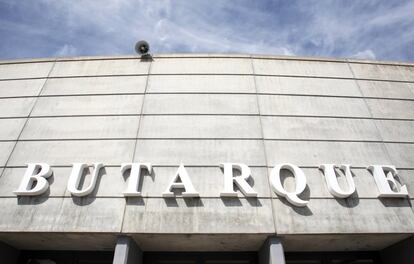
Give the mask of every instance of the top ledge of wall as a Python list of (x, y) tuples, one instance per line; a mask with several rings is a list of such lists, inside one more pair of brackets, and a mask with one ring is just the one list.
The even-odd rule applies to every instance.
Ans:
[[(346, 63), (347, 62), (351, 63), (366, 64), (390, 65), (401, 66), (414, 66), (414, 62), (383, 61), (340, 58), (316, 57), (303, 57), (297, 56), (275, 55), (249, 54), (225, 54), (203, 53), (172, 53), (170, 54), (152, 54), (153, 58), (158, 58), (162, 59), (167, 58), (242, 58), (264, 59), (269, 60), (286, 60), (309, 61), (332, 62)], [(117, 60), (138, 59), (141, 57), (135, 54), (133, 55), (99, 56), (90, 56), (68, 57), (59, 57), (41, 58), (27, 59), (5, 60), (0, 60), (0, 65), (9, 64), (34, 63), (62, 61), (83, 61), (106, 60)]]

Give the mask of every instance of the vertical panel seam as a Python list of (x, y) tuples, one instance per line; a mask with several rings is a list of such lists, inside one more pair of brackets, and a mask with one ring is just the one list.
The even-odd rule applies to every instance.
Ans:
[(55, 66), (57, 61), (57, 56), (53, 61), (52, 65), (47, 75), (44, 79), (44, 81), (39, 91), (35, 97), (34, 96), (34, 101), (31, 108), (30, 108), (29, 112), (25, 118), (24, 124), (23, 125), (17, 137), (10, 153), (5, 163), (4, 168), (0, 175), (0, 179), (2, 177), (13, 154), (22, 134), (27, 125), (27, 124), (36, 105), (39, 99), (40, 98), (44, 88), (45, 87), (50, 75), (52, 72)]
[(254, 56), (250, 55), (251, 68), (252, 68), (253, 83), (255, 91), (256, 99), (256, 103), (258, 111), (259, 122), (260, 128), (261, 138), (264, 155), (265, 161), (265, 176), (267, 179), (268, 187), (269, 191), (270, 203), (272, 214), (274, 231), (277, 236), (277, 229), (275, 212), (274, 207), (274, 200), (272, 196), (272, 190), (269, 177), (268, 168), (268, 159), (267, 155), (265, 142), (264, 137), (264, 132), (262, 122), (262, 118), (260, 109), (259, 98), (257, 87), (255, 69), (253, 61), (253, 57)]
[(379, 136), (380, 141), (384, 148), (387, 156), (390, 162), (393, 162), (384, 141), (381, 131), (378, 127), (376, 120), (372, 119), (374, 118), (371, 107), (370, 107), (362, 90), (357, 79), (356, 80), (355, 74), (350, 64), (349, 59), (345, 59), (347, 60), (348, 69), (349, 68), (353, 77), (354, 82), (355, 82), (365, 104), (369, 113), (371, 119), (374, 124), (374, 125)]
[[(138, 123), (136, 132), (135, 141), (133, 149), (133, 153), (131, 162), (134, 162), (138, 140), (139, 133), (141, 126), (142, 119), (144, 108), (145, 100), (147, 92), (148, 85), (151, 72), (151, 68), (153, 60), (152, 58), (149, 63), (148, 69), (146, 82), (141, 105), (140, 114), (138, 119)], [(124, 222), (126, 210), (127, 202), (129, 198), (125, 196), (125, 204), (122, 217), (120, 233), (122, 233)]]
[[(355, 74), (350, 64), (349, 59), (345, 59), (347, 60), (347, 64), (352, 74), (354, 80), (361, 94), (369, 112), (369, 113), (372, 119), (373, 117), (372, 110), (367, 102), (365, 97), (360, 86), (358, 81), (355, 76)], [(391, 157), (391, 156), (382, 136), (381, 131), (378, 127), (377, 124), (376, 120), (372, 120), (379, 136), (386, 155), (391, 163), (394, 163), (394, 161)], [(407, 199), (408, 202), (410, 202), (410, 196), (407, 197), (403, 199)]]

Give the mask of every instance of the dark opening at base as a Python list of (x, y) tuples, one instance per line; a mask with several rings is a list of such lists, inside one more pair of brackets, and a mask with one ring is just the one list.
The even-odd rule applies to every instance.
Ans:
[[(259, 261), (257, 252), (143, 252), (143, 264), (259, 264)], [(22, 251), (19, 260), (19, 264), (101, 264), (108, 264), (113, 263), (114, 252), (104, 251), (97, 252), (95, 251)], [(285, 252), (286, 264), (381, 264), (379, 252)]]

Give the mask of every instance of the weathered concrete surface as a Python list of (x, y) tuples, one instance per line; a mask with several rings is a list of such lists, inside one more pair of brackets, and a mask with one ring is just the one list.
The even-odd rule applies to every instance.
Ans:
[(326, 234), (367, 233), (414, 233), (414, 218), (411, 217), (412, 213), (411, 203), (406, 199), (369, 199), (349, 198), (347, 199), (314, 199), (309, 203), (307, 207), (299, 208), (292, 207), (283, 199), (273, 199), (273, 206), (276, 213), (275, 218), (278, 235), (290, 234)]
[(17, 140), (22, 129), (26, 121), (27, 120), (23, 118), (19, 118), (17, 119), (0, 119), (0, 128), (1, 126), (0, 135), (0, 140)]
[(355, 81), (350, 79), (331, 79), (302, 77), (270, 76), (256, 76), (255, 78), (257, 91), (258, 93), (269, 94), (306, 95), (314, 95), (337, 96), (362, 96)]
[(400, 119), (414, 119), (414, 101), (391, 100), (377, 99), (366, 99), (367, 104), (371, 111), (373, 117), (377, 118)]
[(0, 100), (0, 117), (6, 118), (15, 117), (27, 117), (29, 114), (34, 104), (35, 100), (34, 98), (28, 97), (26, 98), (5, 98)]
[(259, 199), (243, 198), (239, 199), (229, 198), (218, 199), (198, 198), (173, 198), (169, 199), (157, 198), (149, 199), (131, 198), (127, 201), (122, 232), (127, 233), (159, 233), (182, 234), (237, 233), (272, 233), (275, 231), (273, 221), (271, 204), (270, 199)]
[(258, 114), (256, 95), (242, 94), (233, 95), (231, 94), (208, 94), (204, 95), (186, 94), (148, 94), (145, 99), (143, 114), (222, 114), (230, 114), (234, 115), (241, 114)]
[(0, 166), (5, 166), (7, 160), (10, 155), (15, 144), (15, 142), (0, 142)]
[(396, 82), (378, 81), (374, 81), (358, 80), (358, 85), (361, 89), (362, 93), (365, 97), (390, 98), (391, 99), (414, 99), (414, 83)]
[(290, 60), (281, 60), (259, 59), (253, 59), (255, 74), (276, 75), (302, 76), (329, 77), (352, 78), (352, 74), (347, 64), (340, 62), (312, 61)]
[(148, 74), (149, 62), (142, 62), (137, 59), (127, 59), (123, 60), (97, 60), (75, 61), (62, 61), (56, 62), (52, 72), (51, 71), (50, 77), (56, 77), (79, 76), (90, 76), (113, 75), (121, 75), (144, 74)]
[(259, 140), (223, 140), (138, 140), (136, 148), (136, 153), (134, 161), (150, 161), (155, 165), (162, 165), (175, 166), (181, 163), (192, 166), (217, 166), (221, 163), (226, 162), (239, 162), (254, 166), (263, 166), (266, 164), (263, 150), (263, 143)]
[(383, 80), (411, 81), (414, 81), (414, 67), (412, 66), (409, 67), (405, 66), (391, 65), (371, 64), (363, 63), (365, 64), (359, 63), (349, 63), (356, 78), (366, 79)]
[(278, 95), (258, 95), (261, 115), (294, 115), (299, 116), (344, 117), (370, 117), (368, 109), (363, 99), (355, 98), (346, 98), (324, 97), (300, 96)]
[(0, 80), (4, 79), (8, 79), (31, 78), (42, 78), (47, 77), (53, 65), (53, 62), (38, 62), (34, 63), (30, 63), (4, 64), (0, 64)]
[(139, 116), (102, 116), (92, 117), (70, 117), (62, 118), (58, 117), (48, 118), (33, 118), (29, 120), (20, 138), (20, 139), (24, 140), (31, 139), (29, 140), (67, 139), (106, 139), (115, 138), (119, 139), (124, 138), (128, 139), (135, 138), (137, 133), (139, 121)]
[(254, 76), (232, 75), (189, 75), (184, 78), (180, 75), (150, 75), (147, 92), (152, 93), (229, 93), (255, 93)]
[(217, 73), (224, 74), (252, 74), (252, 68), (250, 60), (243, 59), (239, 58), (178, 58), (174, 60), (161, 58), (152, 63), (151, 74), (213, 74)]
[(98, 95), (96, 96), (79, 96), (57, 97), (43, 97), (39, 98), (31, 116), (60, 116), (83, 115), (112, 115), (139, 114), (141, 110), (143, 95)]
[(398, 168), (412, 168), (414, 163), (414, 144), (410, 144), (390, 143), (386, 143), (385, 145), (390, 156), (392, 163), (393, 164)]
[(2, 198), (0, 203), (2, 210), (2, 216), (0, 219), (0, 232), (7, 232), (91, 232), (116, 233), (121, 231), (122, 220), (125, 203), (125, 199), (115, 198), (95, 199), (97, 198), (60, 198), (38, 197), (34, 198), (26, 197), (20, 198)]
[[(414, 148), (413, 65), (407, 64), (318, 59), (239, 55), (156, 55), (152, 62), (139, 60), (136, 56), (76, 58), (0, 63), (0, 233), (0, 240), (20, 249), (113, 250), (117, 236), (121, 234), (131, 235), (143, 250), (166, 251), (257, 251), (268, 236), (281, 235), (286, 250), (380, 250), (414, 234), (413, 188)], [(297, 209), (272, 192), (267, 178), (273, 165), (286, 161), (301, 166), (307, 176), (308, 186), (302, 196), (309, 201), (308, 207)], [(219, 167), (221, 162), (240, 162), (251, 166), (253, 179), (250, 183), (258, 193), (259, 199), (246, 199), (239, 191), (239, 197), (222, 199), (219, 194), (223, 186), (223, 173)], [(101, 172), (96, 190), (86, 198), (72, 198), (66, 188), (72, 162), (103, 162), (107, 167)], [(391, 164), (397, 166), (403, 183), (407, 184), (411, 199), (377, 199), (378, 191), (372, 176), (365, 168), (372, 164)], [(13, 193), (19, 184), (28, 162), (48, 162), (54, 171), (48, 192), (38, 198), (16, 198)], [(322, 163), (343, 163), (352, 165), (357, 192), (350, 199), (336, 199), (328, 192), (323, 175), (317, 168)], [(181, 162), (185, 165), (200, 199), (165, 199), (160, 197)], [(128, 178), (120, 173), (121, 162), (138, 162), (150, 162), (154, 165), (153, 175), (143, 175), (140, 188), (144, 198), (123, 198)], [(288, 190), (295, 184), (290, 176), (283, 183)], [(84, 186), (91, 176), (86, 174)], [(344, 185), (343, 176), (339, 184)]]
[[(391, 162), (386, 149), (383, 143), (349, 142), (333, 142), (309, 141), (305, 143), (302, 141), (280, 141), (266, 140), (265, 143), (269, 167), (275, 164), (287, 162), (295, 164), (299, 166), (313, 166), (317, 167), (321, 164), (325, 163), (342, 164), (350, 164), (356, 167), (366, 167), (372, 164), (391, 164)], [(395, 160), (395, 166), (400, 167), (403, 163), (399, 160)]]
[(76, 95), (99, 94), (121, 94), (140, 93), (144, 93), (147, 77), (145, 76), (100, 76), (99, 78), (93, 77), (85, 77), (65, 78), (49, 79), (42, 91), (41, 95), (71, 95), (78, 94)]
[(262, 138), (262, 133), (260, 125), (260, 117), (256, 116), (222, 116), (176, 115), (170, 115), (166, 116), (143, 116), (141, 120), (141, 124), (138, 138), (154, 138), (176, 139), (180, 138), (184, 139), (217, 138), (252, 139)]
[[(363, 140), (370, 141), (381, 141), (381, 137), (373, 120), (366, 119), (358, 120), (354, 119), (334, 118), (292, 117), (272, 117), (267, 116), (262, 117), (263, 135), (264, 139), (284, 139), (317, 140), (336, 140), (359, 141)], [(383, 125), (388, 125), (385, 120)]]
[(0, 98), (7, 97), (31, 96), (36, 96), (39, 94), (42, 87), (46, 80), (47, 79), (30, 79), (26, 80), (16, 80), (4, 81), (0, 81)]
[(375, 120), (376, 126), (377, 126), (382, 139), (385, 141), (393, 142), (414, 142), (414, 122), (406, 120), (402, 121), (398, 120)]
[[(123, 162), (128, 162), (132, 161), (135, 140), (72, 140), (68, 141), (19, 141), (16, 146), (10, 158), (8, 165), (11, 166), (24, 166), (28, 163), (33, 162), (45, 162), (52, 166), (70, 166), (75, 162), (88, 162), (86, 163), (102, 162), (106, 165), (119, 165)], [(0, 147), (7, 144), (9, 145), (13, 143), (8, 142), (4, 143), (0, 143)]]

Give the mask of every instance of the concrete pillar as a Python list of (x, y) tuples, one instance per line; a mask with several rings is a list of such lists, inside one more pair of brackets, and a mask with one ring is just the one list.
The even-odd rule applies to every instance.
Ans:
[(269, 237), (264, 243), (261, 248), (259, 252), (259, 264), (286, 264), (285, 260), (283, 247), (279, 238), (275, 237)]
[(20, 253), (18, 249), (16, 249), (13, 247), (8, 245), (8, 244), (1, 242), (0, 243), (0, 255), (1, 263), (7, 263), (14, 264), (18, 262), (19, 254)]
[(381, 253), (380, 253), (383, 264), (392, 264), (396, 263), (401, 264), (410, 264), (414, 263), (414, 236), (393, 245), (381, 251)]
[(143, 262), (143, 256), (142, 252), (138, 246), (132, 238), (127, 236), (120, 236), (117, 241), (114, 254), (113, 264), (142, 264)]

